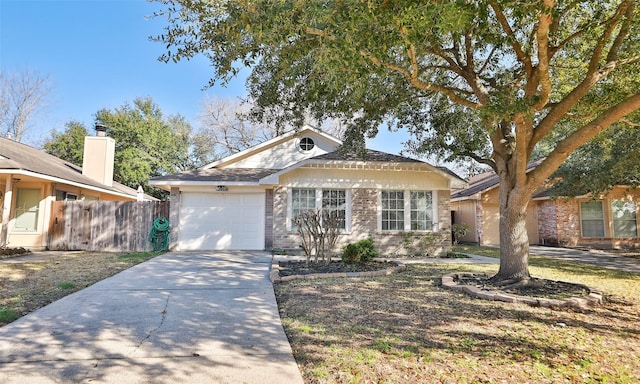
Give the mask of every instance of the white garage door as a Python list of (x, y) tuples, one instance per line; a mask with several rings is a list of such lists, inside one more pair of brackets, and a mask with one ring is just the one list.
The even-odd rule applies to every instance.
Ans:
[(195, 193), (183, 192), (181, 196), (179, 235), (178, 247), (182, 250), (260, 250), (264, 249), (264, 232), (265, 198), (264, 193), (246, 193), (242, 194), (220, 193)]

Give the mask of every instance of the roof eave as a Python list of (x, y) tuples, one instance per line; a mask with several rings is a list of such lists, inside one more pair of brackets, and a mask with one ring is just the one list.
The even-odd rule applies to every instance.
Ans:
[(0, 174), (11, 174), (22, 175), (41, 179), (53, 182), (66, 184), (78, 187), (112, 195), (134, 199), (136, 199), (137, 195), (132, 195), (121, 192), (111, 190), (73, 181), (53, 176), (46, 175), (22, 169), (0, 169)]

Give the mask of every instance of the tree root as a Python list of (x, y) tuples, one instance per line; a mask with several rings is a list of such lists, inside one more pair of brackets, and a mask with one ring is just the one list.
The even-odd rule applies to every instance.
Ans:
[(495, 279), (495, 275), (490, 281), (494, 286), (499, 287), (503, 290), (518, 289), (528, 287), (540, 287), (544, 286), (544, 282), (538, 279), (532, 278), (531, 277), (525, 278), (514, 278), (510, 279), (502, 280)]

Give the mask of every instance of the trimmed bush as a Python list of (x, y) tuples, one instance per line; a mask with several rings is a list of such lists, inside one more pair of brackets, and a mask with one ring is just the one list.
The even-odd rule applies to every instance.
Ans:
[(370, 261), (374, 258), (378, 256), (378, 252), (375, 249), (373, 240), (370, 237), (369, 239), (361, 240), (355, 243), (350, 243), (344, 246), (343, 251), (342, 257), (342, 261), (347, 264), (351, 264)]

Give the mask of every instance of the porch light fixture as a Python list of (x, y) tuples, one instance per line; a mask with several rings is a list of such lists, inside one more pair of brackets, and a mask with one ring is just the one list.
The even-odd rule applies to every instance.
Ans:
[(224, 185), (220, 185), (216, 186), (216, 191), (219, 192), (224, 192), (228, 191), (228, 187)]

